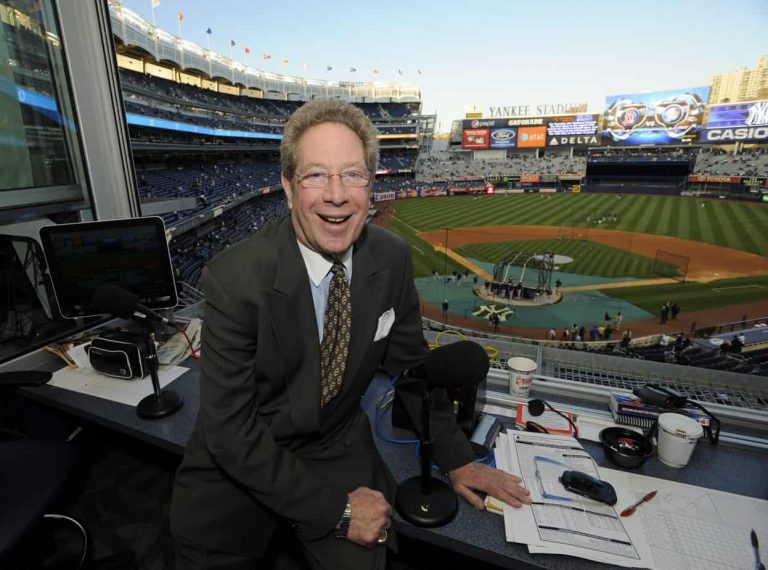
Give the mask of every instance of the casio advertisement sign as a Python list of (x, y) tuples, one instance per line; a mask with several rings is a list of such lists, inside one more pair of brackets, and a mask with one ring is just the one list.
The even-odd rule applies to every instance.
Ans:
[(701, 141), (715, 143), (727, 143), (739, 141), (764, 141), (768, 140), (768, 126), (763, 126), (759, 127), (720, 128), (705, 129), (702, 133)]
[(734, 104), (714, 105), (710, 107), (707, 129), (703, 131), (701, 139), (706, 142), (719, 143), (726, 143), (740, 141), (764, 141), (768, 139), (768, 100), (761, 100)]
[(515, 128), (500, 128), (498, 129), (491, 129), (490, 138), (490, 148), (511, 148), (516, 146), (517, 132)]

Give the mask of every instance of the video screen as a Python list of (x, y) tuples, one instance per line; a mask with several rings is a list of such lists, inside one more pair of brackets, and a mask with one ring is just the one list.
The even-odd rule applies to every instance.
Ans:
[(697, 87), (685, 89), (659, 92), (611, 96), (606, 98), (602, 135), (603, 144), (614, 145), (654, 145), (687, 143), (697, 140), (702, 126), (702, 121), (709, 93), (709, 87)]
[(175, 307), (178, 301), (176, 288), (163, 220), (158, 217), (128, 219), (43, 226), (40, 230), (41, 241), (47, 262), (56, 299), (62, 316), (71, 318), (96, 315), (100, 313), (94, 306), (93, 299), (96, 288), (104, 284), (114, 284), (137, 295), (139, 304), (155, 309)]

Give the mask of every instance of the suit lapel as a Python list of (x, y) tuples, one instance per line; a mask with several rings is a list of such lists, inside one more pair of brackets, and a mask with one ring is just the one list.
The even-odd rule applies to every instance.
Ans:
[(345, 374), (344, 387), (349, 389), (351, 382), (355, 379), (362, 360), (373, 341), (385, 288), (389, 280), (389, 270), (379, 266), (366, 245), (365, 230), (362, 239), (359, 240), (354, 253), (351, 288), (352, 310), (352, 325), (350, 347)]
[(288, 218), (283, 224), (278, 241), (279, 258), (272, 289), (265, 292), (266, 306), (276, 339), (280, 356), (285, 368), (285, 381), (288, 387), (291, 419), (297, 433), (309, 433), (319, 429), (320, 394), (319, 357), (319, 344), (313, 303), (306, 269)]

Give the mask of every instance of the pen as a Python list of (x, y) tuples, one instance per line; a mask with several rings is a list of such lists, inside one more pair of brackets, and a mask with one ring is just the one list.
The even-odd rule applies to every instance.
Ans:
[(647, 494), (635, 503), (623, 510), (620, 514), (621, 517), (626, 517), (631, 516), (640, 505), (645, 502), (649, 501), (657, 495), (657, 491), (652, 491)]
[(756, 558), (756, 570), (765, 570), (765, 566), (762, 564), (760, 556), (758, 538), (753, 528), (751, 531), (751, 542), (754, 549), (755, 554)]

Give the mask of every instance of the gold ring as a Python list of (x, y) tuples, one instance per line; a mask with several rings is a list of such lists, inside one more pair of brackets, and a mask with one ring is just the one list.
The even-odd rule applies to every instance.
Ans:
[(386, 542), (388, 537), (388, 531), (386, 528), (383, 535), (377, 539), (377, 543), (382, 544)]

